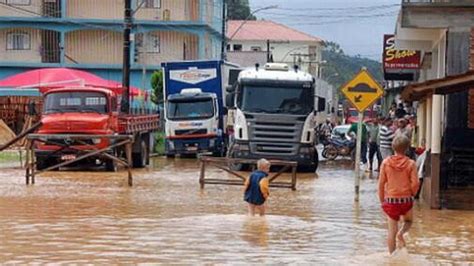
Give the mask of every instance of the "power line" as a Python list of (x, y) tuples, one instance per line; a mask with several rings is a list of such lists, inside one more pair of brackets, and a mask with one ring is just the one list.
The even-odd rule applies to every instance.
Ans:
[(280, 13), (262, 12), (262, 14), (269, 15), (274, 16), (272, 15), (283, 17), (295, 19), (302, 18), (332, 18), (340, 17), (349, 18), (361, 18), (380, 17), (389, 16), (393, 15), (395, 11), (390, 11), (392, 12), (379, 13), (373, 14), (353, 15), (324, 15), (310, 14), (312, 15), (304, 14), (289, 14), (291, 13), (286, 14)]
[(277, 9), (292, 11), (320, 11), (318, 10), (325, 11), (340, 11), (355, 10), (359, 11), (362, 10), (366, 10), (383, 9), (395, 7), (399, 7), (402, 5), (398, 4), (392, 4), (388, 5), (374, 5), (368, 6), (344, 7), (340, 8), (326, 7), (310, 8), (312, 7), (304, 8), (290, 8), (282, 7)]

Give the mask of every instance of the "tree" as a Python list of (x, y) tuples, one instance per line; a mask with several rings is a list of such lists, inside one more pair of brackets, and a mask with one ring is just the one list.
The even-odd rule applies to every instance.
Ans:
[(344, 84), (350, 80), (360, 71), (362, 67), (366, 67), (370, 73), (374, 76), (374, 78), (380, 82), (383, 81), (382, 66), (380, 62), (370, 59), (359, 56), (361, 55), (352, 56), (345, 54), (340, 45), (334, 42), (325, 42), (325, 48), (322, 53), (323, 59), (328, 62), (323, 67), (322, 78), (327, 80), (332, 85), (336, 88), (341, 88)]
[(163, 103), (163, 72), (162, 70), (158, 70), (153, 73), (151, 77), (151, 85), (153, 93), (151, 99), (155, 104), (159, 104)]
[(227, 16), (229, 20), (256, 20), (256, 17), (251, 14), (251, 11), (248, 0), (229, 0), (227, 1), (228, 5), (228, 16)]

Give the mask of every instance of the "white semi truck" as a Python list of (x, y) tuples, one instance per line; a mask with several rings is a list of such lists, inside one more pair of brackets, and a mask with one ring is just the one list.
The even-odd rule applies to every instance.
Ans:
[[(315, 171), (318, 166), (319, 157), (315, 145), (314, 129), (316, 112), (325, 110), (325, 99), (315, 96), (315, 79), (311, 75), (296, 68), (291, 68), (285, 64), (268, 63), (262, 69), (257, 65), (253, 68), (246, 69), (240, 72), (237, 83), (232, 89), (228, 89), (229, 95), (226, 101), (229, 108), (233, 109), (234, 123), (234, 134), (228, 148), (228, 157), (233, 158), (256, 159), (262, 158), (297, 161), (300, 166), (310, 171)], [(235, 167), (243, 169), (246, 165), (239, 165)]]

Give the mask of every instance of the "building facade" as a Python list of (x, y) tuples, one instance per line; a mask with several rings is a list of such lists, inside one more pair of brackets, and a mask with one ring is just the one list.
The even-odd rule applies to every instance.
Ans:
[[(290, 65), (297, 65), (304, 71), (311, 73), (314, 76), (318, 78), (322, 55), (323, 41), (319, 38), (296, 30), (272, 21), (262, 20), (254, 21), (228, 21), (227, 41), (227, 52), (229, 58), (235, 58), (240, 63), (239, 57), (243, 57), (246, 62), (241, 63), (242, 66), (251, 66), (262, 61), (262, 54), (266, 54), (269, 61), (280, 63), (286, 63)], [(255, 55), (253, 61), (251, 54)]]
[[(120, 81), (122, 74), (123, 50), (124, 0), (0, 0), (0, 79), (30, 69), (48, 67), (69, 67), (87, 70), (104, 78)], [(222, 10), (223, 0), (132, 0), (132, 7), (134, 15), (131, 50), (131, 86), (150, 88), (149, 79), (152, 72), (160, 68), (162, 62), (183, 60), (220, 59), (222, 34)]]
[(458, 208), (464, 200), (473, 202), (474, 169), (470, 166), (474, 165), (474, 139), (474, 126), (469, 122), (474, 120), (474, 98), (469, 96), (469, 86), (447, 92), (442, 84), (452, 77), (465, 74), (470, 68), (470, 62), (474, 56), (471, 49), (474, 43), (471, 36), (474, 25), (474, 3), (470, 1), (422, 1), (404, 0), (396, 28), (395, 41), (397, 49), (418, 50), (422, 52), (421, 70), (419, 71), (417, 80), (401, 92), (404, 100), (418, 102), (417, 119), (417, 141), (419, 145), (426, 142), (426, 148), (431, 152), (427, 161), (426, 176), (423, 188), (423, 196), (426, 202), (433, 208)]

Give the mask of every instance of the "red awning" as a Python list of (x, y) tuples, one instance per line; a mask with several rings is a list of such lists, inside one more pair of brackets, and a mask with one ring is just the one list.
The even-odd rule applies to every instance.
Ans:
[[(24, 72), (11, 76), (0, 81), (0, 87), (19, 88), (38, 88), (43, 92), (48, 89), (69, 86), (80, 86), (99, 87), (113, 89), (120, 93), (123, 88), (119, 82), (104, 79), (88, 72), (80, 70), (68, 68), (43, 68)], [(147, 94), (147, 93), (135, 87), (131, 87), (131, 95), (134, 96)]]

